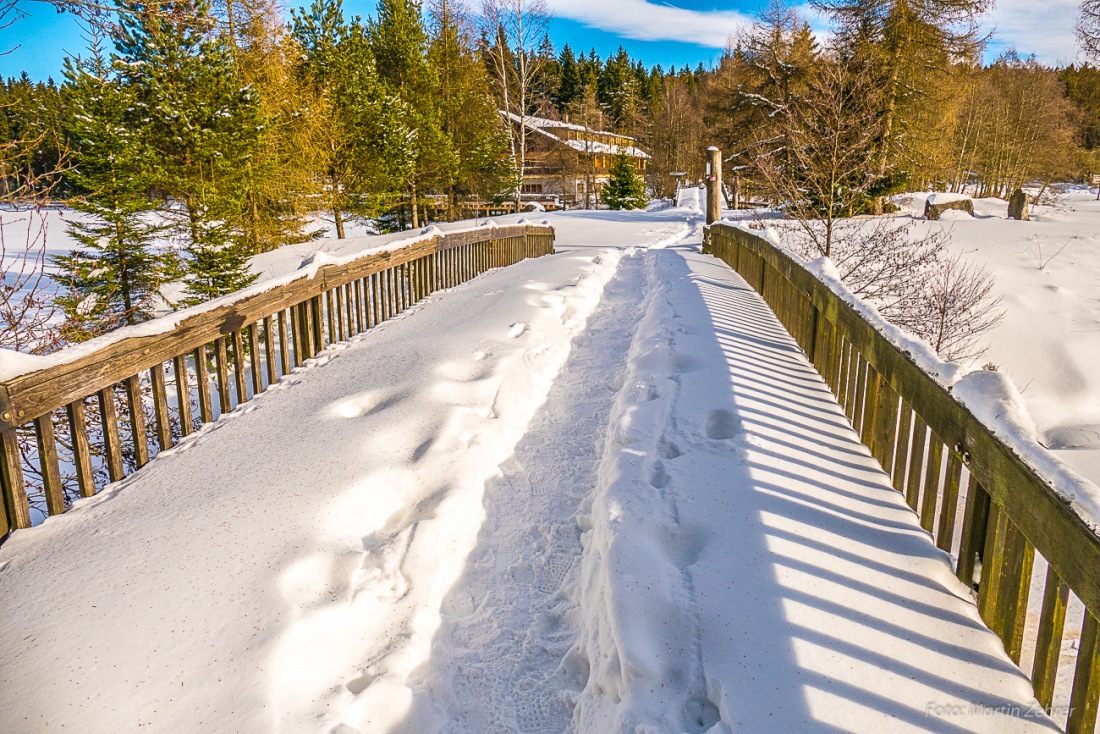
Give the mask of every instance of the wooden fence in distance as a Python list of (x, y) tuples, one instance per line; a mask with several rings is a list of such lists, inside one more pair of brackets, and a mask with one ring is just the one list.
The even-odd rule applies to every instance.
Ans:
[(332, 343), (342, 341), (390, 319), (437, 290), (452, 287), (488, 270), (554, 252), (554, 232), (550, 226), (515, 225), (456, 232), (427, 239), (398, 250), (368, 254), (343, 264), (323, 265), (315, 274), (189, 317), (164, 334), (125, 338), (75, 360), (14, 378), (0, 385), (0, 539), (33, 523), (25, 469), (34, 473), (34, 507), (48, 516), (65, 512), (74, 497), (87, 497), (148, 463), (151, 456), (256, 395)]
[(739, 228), (719, 223), (708, 228), (704, 249), (732, 266), (759, 292), (822, 375), (862, 439), (940, 548), (955, 555), (957, 577), (975, 591), (980, 615), (1002, 641), (1010, 657), (1020, 666), (1025, 644), (1025, 628), (1036, 553), (1047, 561), (1041, 608), (1033, 637), (1031, 677), (1038, 702), (1051, 712), (1068, 606), (1073, 594), (1085, 607), (1065, 729), (1072, 734), (1094, 733), (1100, 692), (1100, 626), (1100, 537), (1059, 498), (1053, 486), (1040, 477), (944, 388), (802, 265), (763, 238)]

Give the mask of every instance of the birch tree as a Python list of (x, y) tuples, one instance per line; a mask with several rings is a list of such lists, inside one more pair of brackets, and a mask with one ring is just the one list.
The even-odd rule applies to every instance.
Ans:
[[(499, 95), (505, 112), (518, 117), (518, 125), (509, 124), (511, 139), (511, 151), (521, 179), (526, 170), (527, 142), (526, 120), (535, 105), (534, 94), (535, 84), (546, 58), (539, 50), (547, 31), (549, 16), (545, 0), (482, 0), (482, 18), (483, 36), (491, 40), (486, 50), (492, 66)], [(520, 188), (517, 184), (514, 193), (517, 209), (519, 205)]]

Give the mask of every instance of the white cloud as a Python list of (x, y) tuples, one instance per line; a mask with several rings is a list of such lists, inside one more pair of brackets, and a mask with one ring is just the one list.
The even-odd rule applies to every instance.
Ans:
[[(734, 11), (712, 10), (692, 10), (646, 0), (547, 0), (547, 6), (554, 16), (573, 20), (588, 26), (637, 40), (667, 40), (693, 43), (718, 49), (724, 48), (731, 34), (754, 19), (752, 15)], [(995, 54), (1012, 46), (1023, 56), (1034, 54), (1043, 62), (1049, 64), (1072, 63), (1077, 57), (1074, 25), (1078, 11), (1079, 0), (1000, 0), (983, 21), (983, 28), (994, 33), (991, 49)], [(823, 36), (828, 23), (804, 3), (796, 9), (811, 22), (816, 33)]]
[(588, 26), (637, 40), (664, 40), (694, 43), (714, 48), (724, 48), (731, 33), (751, 21), (751, 16), (733, 11), (697, 11), (639, 0), (547, 0), (548, 9), (555, 16), (576, 21)]
[(1079, 8), (1079, 0), (1001, 0), (986, 18), (983, 25), (994, 32), (993, 51), (1014, 47), (1023, 57), (1034, 53), (1042, 62), (1049, 64), (1067, 64), (1076, 60), (1077, 52), (1074, 28)]

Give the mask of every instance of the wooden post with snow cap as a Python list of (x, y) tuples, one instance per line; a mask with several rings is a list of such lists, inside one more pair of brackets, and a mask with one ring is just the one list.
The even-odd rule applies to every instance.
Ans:
[(708, 157), (706, 171), (707, 202), (706, 207), (706, 224), (712, 224), (721, 218), (722, 167), (721, 150), (712, 145), (708, 150)]

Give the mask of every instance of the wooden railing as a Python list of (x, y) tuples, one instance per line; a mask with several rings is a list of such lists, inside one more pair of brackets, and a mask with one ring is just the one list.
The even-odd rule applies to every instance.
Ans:
[[(1051, 712), (1067, 610), (1079, 601), (1085, 607), (1067, 714), (1063, 720), (1070, 734), (1093, 734), (1096, 725), (1100, 675), (1097, 616), (1100, 611), (1100, 536), (1060, 498), (1053, 487), (908, 355), (872, 326), (853, 307), (788, 254), (757, 235), (720, 222), (708, 228), (703, 249), (736, 269), (762, 296), (809, 357), (838, 400), (859, 435), (941, 549), (955, 555), (957, 577), (975, 591), (980, 614), (1018, 666), (1030, 653), (1032, 682), (1038, 702)], [(1041, 612), (1028, 623), (1028, 609), (1036, 552), (1048, 563), (1045, 579), (1035, 578), (1042, 589)]]
[[(218, 307), (199, 311), (163, 333), (109, 339), (103, 347), (72, 360), (0, 383), (0, 538), (33, 524), (33, 511), (50, 515), (64, 513), (74, 499), (92, 496), (109, 482), (116, 482), (147, 463), (152, 456), (259, 393), (331, 344), (354, 336), (398, 314), (435, 291), (462, 283), (488, 270), (554, 252), (554, 231), (548, 226), (485, 227), (427, 238), (400, 249), (364, 255), (341, 263), (321, 266), (311, 278), (304, 275), (271, 289), (256, 287)], [(130, 328), (148, 332), (148, 324)]]

